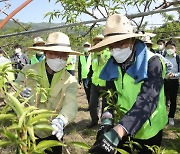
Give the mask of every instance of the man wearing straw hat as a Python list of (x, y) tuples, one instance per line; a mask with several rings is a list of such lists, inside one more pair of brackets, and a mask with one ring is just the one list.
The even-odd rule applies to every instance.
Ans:
[[(37, 51), (35, 55), (32, 56), (30, 60), (30, 64), (34, 64), (39, 62), (43, 60), (44, 58), (44, 53), (41, 51)], [(34, 42), (33, 46), (35, 47), (36, 46), (41, 46), (45, 44), (45, 43), (41, 37), (36, 37), (35, 39), (34, 37)]]
[[(146, 147), (149, 146), (156, 145), (160, 146), (162, 138), (162, 131), (168, 121), (164, 99), (163, 80), (165, 73), (165, 65), (158, 56), (147, 50), (147, 46), (141, 41), (136, 39), (144, 34), (133, 33), (133, 28), (126, 16), (118, 14), (114, 14), (107, 19), (104, 34), (105, 38), (99, 43), (92, 47), (90, 51), (101, 51), (104, 47), (109, 47), (111, 52), (112, 57), (110, 58), (100, 74), (100, 78), (107, 81), (106, 89), (114, 89), (117, 93), (116, 97), (112, 97), (113, 102), (116, 107), (114, 110), (110, 107), (103, 113), (101, 120), (101, 125), (98, 131), (96, 141), (89, 151), (91, 153), (101, 153), (105, 154), (108, 153), (113, 154), (117, 147), (125, 150), (131, 153), (131, 148), (124, 149), (123, 143), (127, 140), (127, 136), (130, 136), (131, 140), (140, 144), (142, 148), (138, 146), (132, 148), (139, 150), (139, 153), (153, 153)], [(118, 107), (119, 105), (119, 110), (113, 111)]]
[[(55, 112), (59, 115), (50, 122), (54, 130), (53, 132), (49, 131), (38, 131), (34, 133), (38, 136), (37, 142), (44, 140), (61, 140), (63, 136), (63, 131), (64, 127), (74, 120), (76, 116), (78, 107), (77, 102), (77, 92), (78, 84), (76, 78), (69, 73), (66, 69), (66, 62), (69, 54), (78, 55), (81, 53), (72, 50), (70, 44), (69, 38), (66, 34), (59, 32), (52, 32), (48, 37), (45, 46), (30, 47), (30, 49), (43, 51), (46, 58), (42, 61), (33, 65), (26, 66), (23, 70), (23, 72), (31, 71), (41, 77), (40, 81), (34, 80), (29, 77), (26, 80), (26, 87), (31, 88), (32, 91), (28, 93), (26, 89), (25, 93), (26, 97), (31, 95), (30, 104), (42, 109), (47, 109)], [(47, 98), (43, 97), (41, 93), (35, 98), (35, 92), (34, 90), (38, 83), (42, 88), (50, 89), (46, 92), (48, 92)], [(62, 149), (61, 147), (52, 147), (53, 154), (61, 153)], [(25, 79), (23, 74), (19, 74), (16, 81), (22, 83)], [(52, 153), (47, 151), (46, 151), (48, 153)]]

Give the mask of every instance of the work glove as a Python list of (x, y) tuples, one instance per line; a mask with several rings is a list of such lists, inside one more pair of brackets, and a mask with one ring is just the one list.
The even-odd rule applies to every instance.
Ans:
[(52, 119), (51, 126), (52, 126), (54, 130), (53, 129), (52, 135), (54, 135), (59, 139), (57, 140), (61, 141), (61, 137), (62, 138), (64, 134), (63, 130), (64, 126), (64, 121), (61, 119), (57, 117), (57, 119), (56, 117), (53, 121)]
[(113, 128), (114, 124), (113, 126), (113, 119), (111, 118), (102, 118), (101, 120), (101, 124), (99, 128), (97, 133), (96, 140), (101, 136), (107, 132), (112, 128)]
[(27, 87), (25, 88), (24, 88), (22, 92), (21, 91), (20, 95), (26, 98), (29, 98), (32, 90), (30, 89), (32, 88)]
[(121, 138), (113, 128), (111, 130), (107, 132), (102, 136), (96, 140), (96, 141), (89, 151), (89, 153), (107, 154), (114, 154), (115, 150), (115, 149), (118, 145), (121, 140), (122, 140)]

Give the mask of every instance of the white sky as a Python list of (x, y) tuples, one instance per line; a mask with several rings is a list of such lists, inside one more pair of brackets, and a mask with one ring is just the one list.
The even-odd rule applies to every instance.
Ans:
[[(46, 13), (49, 11), (58, 10), (56, 9), (61, 9), (61, 7), (58, 3), (56, 4), (55, 5), (55, 0), (51, 0), (50, 4), (48, 1), (49, 0), (34, 0), (24, 8), (17, 14), (12, 18), (17, 19), (21, 22), (26, 22), (24, 23), (33, 22), (37, 23), (42, 22), (48, 22), (48, 17), (44, 18), (45, 13)], [(162, 18), (159, 14), (155, 14), (155, 15), (145, 17), (145, 21), (149, 21), (149, 24), (161, 24), (163, 23)], [(27, 0), (10, 0), (10, 4), (11, 4), (10, 8), (5, 10), (5, 12), (9, 14), (10, 13), (16, 8), (26, 1)], [(132, 7), (128, 8), (128, 14), (132, 14), (137, 13), (135, 7)], [(83, 16), (81, 18), (82, 21), (91, 20), (89, 17)], [(57, 18), (52, 21), (52, 22), (57, 23), (61, 23), (62, 21), (62, 20)], [(5, 5), (2, 1), (0, 4), (0, 9), (3, 9)], [(2, 13), (0, 13), (0, 19), (4, 19), (6, 16)], [(172, 12), (168, 12), (171, 14), (173, 14), (177, 17), (176, 13)], [(102, 17), (100, 14), (96, 13), (101, 19)], [(158, 2), (160, 4), (162, 0), (159, 0), (156, 4), (156, 6)], [(121, 13), (123, 13), (122, 11)]]

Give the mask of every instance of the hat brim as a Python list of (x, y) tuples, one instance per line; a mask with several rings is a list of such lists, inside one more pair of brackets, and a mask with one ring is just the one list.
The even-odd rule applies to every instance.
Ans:
[(129, 34), (115, 35), (106, 37), (100, 42), (94, 46), (88, 51), (91, 52), (97, 52), (102, 50), (107, 47), (107, 46), (116, 42), (117, 42), (130, 38), (145, 36), (144, 34), (140, 34), (132, 33), (133, 34)]
[(69, 47), (55, 46), (48, 46), (50, 47), (42, 46), (39, 46), (35, 47), (28, 47), (28, 49), (38, 50), (45, 51), (43, 52), (48, 51), (54, 51), (59, 52), (68, 53), (72, 55), (79, 55), (82, 53), (75, 51), (74, 51)]

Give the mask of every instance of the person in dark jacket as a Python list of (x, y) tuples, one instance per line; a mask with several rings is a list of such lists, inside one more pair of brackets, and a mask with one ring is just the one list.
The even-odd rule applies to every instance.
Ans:
[(162, 138), (162, 131), (167, 123), (168, 119), (164, 97), (163, 81), (166, 69), (165, 65), (159, 56), (147, 50), (146, 44), (137, 38), (144, 34), (138, 34), (133, 32), (133, 28), (128, 18), (120, 14), (114, 14), (107, 19), (104, 34), (105, 38), (99, 43), (92, 47), (90, 51), (97, 52), (101, 49), (109, 47), (112, 57), (110, 58), (100, 74), (100, 78), (106, 81), (107, 94), (113, 99), (107, 99), (108, 104), (107, 109), (103, 114), (101, 118), (101, 124), (97, 134), (96, 141), (89, 151), (91, 153), (114, 154), (117, 148), (123, 149), (130, 153), (131, 153), (131, 149), (126, 146), (124, 148), (123, 144), (128, 140), (128, 135), (132, 141), (140, 144), (141, 148), (134, 146), (133, 148), (139, 151), (140, 154), (153, 153), (146, 147), (155, 145), (160, 146)]

